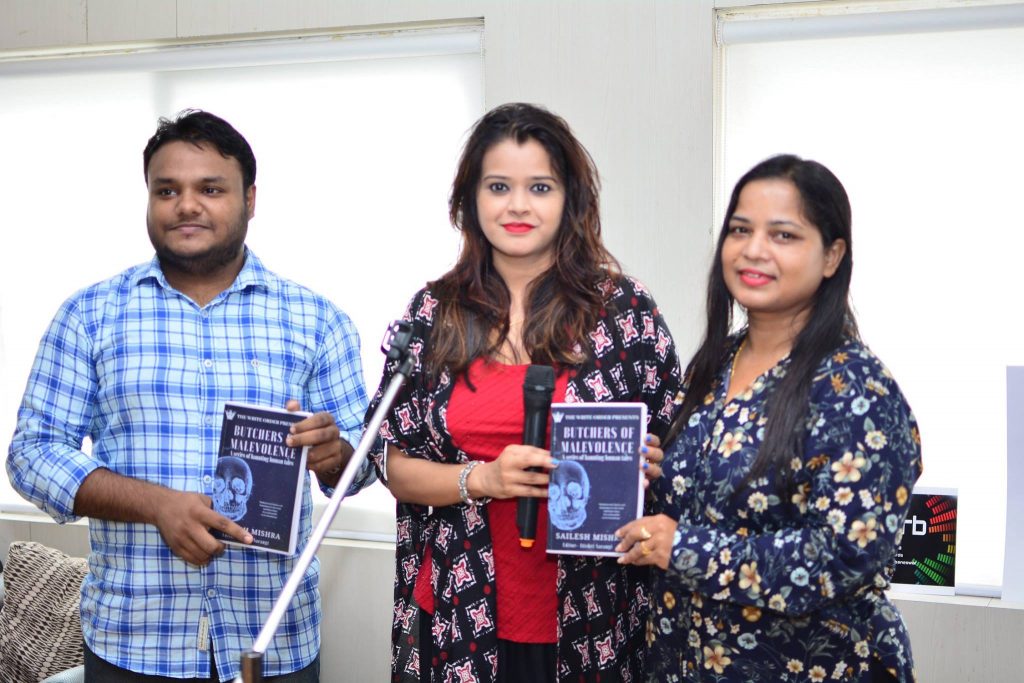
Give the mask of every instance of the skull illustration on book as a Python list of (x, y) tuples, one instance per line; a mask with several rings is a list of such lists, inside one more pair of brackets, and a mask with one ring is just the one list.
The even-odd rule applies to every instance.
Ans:
[(590, 493), (590, 483), (585, 469), (577, 461), (563, 460), (551, 473), (549, 488), (549, 516), (554, 527), (564, 531), (578, 529), (586, 520), (586, 507)]
[(232, 456), (219, 457), (215, 473), (214, 483), (213, 506), (216, 511), (233, 521), (237, 521), (244, 517), (247, 511), (247, 504), (252, 492), (253, 480), (251, 471), (247, 463), (242, 459)]

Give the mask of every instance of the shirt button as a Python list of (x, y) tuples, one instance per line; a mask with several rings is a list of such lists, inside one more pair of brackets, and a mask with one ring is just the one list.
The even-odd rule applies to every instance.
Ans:
[(207, 596), (210, 598), (214, 598), (216, 595), (216, 590), (211, 588), (207, 590)]
[(212, 367), (213, 363), (214, 362), (210, 359), (206, 359), (202, 362), (206, 368), (208, 368)]
[(209, 475), (205, 475), (202, 480), (204, 484), (210, 484), (213, 478)]
[(213, 423), (213, 418), (212, 416), (209, 416), (205, 417), (204, 421), (206, 425), (212, 425)]

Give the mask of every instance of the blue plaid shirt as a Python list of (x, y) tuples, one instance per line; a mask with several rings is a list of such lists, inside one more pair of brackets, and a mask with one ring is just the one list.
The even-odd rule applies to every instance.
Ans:
[[(156, 259), (79, 292), (63, 304), (42, 340), (25, 392), (6, 466), (14, 488), (61, 523), (72, 521), (75, 495), (84, 479), (97, 467), (183, 491), (211, 494), (225, 401), (283, 407), (288, 399), (297, 398), (305, 410), (332, 412), (346, 441), (357, 445), (367, 402), (361, 369), (358, 334), (348, 317), (324, 298), (267, 271), (251, 251), (234, 283), (202, 309), (168, 284)], [(82, 587), (82, 630), (90, 650), (115, 665), (141, 673), (173, 677), (209, 677), (211, 639), (220, 675), (238, 675), (240, 653), (250, 648), (292, 568), (295, 558), (235, 546), (200, 569), (171, 554), (155, 526), (90, 519), (90, 570)], [(266, 676), (292, 672), (310, 664), (319, 650), (320, 602), (318, 588), (319, 562), (313, 561), (263, 661)], [(302, 500), (299, 553), (311, 531), (312, 500), (308, 484)], [(373, 480), (368, 466), (353, 484), (354, 491)], [(91, 456), (80, 450), (87, 435), (93, 443)]]

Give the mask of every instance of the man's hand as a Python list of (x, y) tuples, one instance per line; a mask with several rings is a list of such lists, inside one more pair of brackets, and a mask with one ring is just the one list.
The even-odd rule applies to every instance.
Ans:
[(243, 543), (252, 544), (252, 536), (245, 529), (213, 510), (209, 496), (196, 493), (187, 493), (163, 488), (154, 510), (153, 522), (172, 552), (191, 564), (204, 567), (214, 557), (224, 553), (225, 545), (210, 533), (209, 529), (216, 529)]
[[(353, 452), (352, 446), (340, 438), (340, 432), (333, 416), (326, 412), (319, 412), (293, 425), (286, 444), (291, 447), (309, 446), (307, 457), (307, 468), (315, 474), (324, 485), (332, 487), (338, 483), (341, 473)], [(287, 410), (296, 411), (301, 409), (299, 402), (291, 399), (286, 405)]]
[(175, 554), (193, 565), (204, 566), (215, 556), (221, 554), (225, 548), (224, 544), (210, 534), (209, 529), (215, 528), (246, 544), (252, 543), (252, 536), (241, 527), (213, 510), (210, 498), (202, 494), (177, 491), (152, 483), (122, 476), (102, 467), (89, 473), (76, 493), (74, 514), (115, 521), (146, 523), (156, 526), (164, 541)]

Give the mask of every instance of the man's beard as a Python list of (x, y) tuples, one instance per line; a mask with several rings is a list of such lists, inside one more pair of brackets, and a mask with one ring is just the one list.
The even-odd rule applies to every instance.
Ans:
[(151, 239), (162, 269), (175, 271), (190, 275), (205, 275), (215, 273), (233, 262), (242, 251), (247, 233), (247, 216), (243, 213), (234, 225), (226, 241), (216, 245), (203, 252), (192, 254), (182, 254), (174, 252), (167, 244), (157, 244)]

